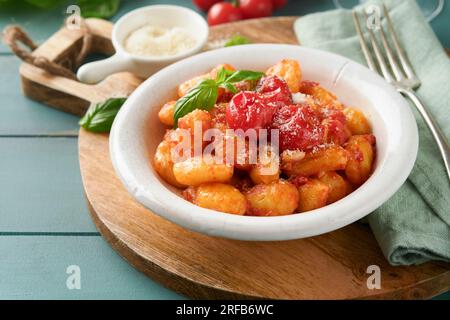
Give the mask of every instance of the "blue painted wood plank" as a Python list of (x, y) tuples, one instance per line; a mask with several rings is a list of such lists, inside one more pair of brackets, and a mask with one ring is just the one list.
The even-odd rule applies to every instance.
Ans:
[[(132, 267), (109, 247), (102, 237), (55, 237), (45, 236), (41, 237), (15, 236), (10, 237), (0, 236), (0, 299), (181, 299), (181, 296), (156, 283)], [(72, 275), (65, 272), (70, 265), (78, 266), (80, 271), (80, 282), (81, 288), (69, 290), (66, 284), (67, 278)]]
[(78, 117), (62, 112), (26, 98), (22, 93), (19, 72), (20, 61), (16, 57), (7, 55), (0, 55), (0, 94), (1, 100), (0, 104), (1, 108), (2, 116), (0, 116), (0, 135), (31, 135), (54, 134), (77, 135), (78, 129)]
[(449, 292), (440, 295), (432, 299), (435, 300), (450, 300), (450, 291), (447, 291)]
[(96, 228), (90, 218), (83, 194), (82, 184), (79, 169), (77, 143), (77, 138), (0, 138), (0, 232), (96, 232)]
[[(100, 237), (76, 237), (72, 236), (60, 237), (45, 236), (41, 237), (29, 236), (16, 236), (10, 237), (0, 236), (0, 299), (182, 299), (185, 298), (153, 281), (134, 269), (130, 265), (111, 249), (107, 243)], [(68, 290), (66, 282), (70, 274), (66, 273), (69, 266), (78, 266), (80, 270), (80, 289)], [(450, 292), (435, 298), (441, 300), (450, 299)]]

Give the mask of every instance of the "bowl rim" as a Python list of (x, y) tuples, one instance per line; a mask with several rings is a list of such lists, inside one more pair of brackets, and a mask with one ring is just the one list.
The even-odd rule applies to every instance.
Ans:
[[(191, 230), (209, 235), (241, 240), (264, 241), (289, 240), (313, 236), (336, 230), (360, 219), (372, 212), (391, 197), (401, 186), (406, 180), (414, 165), (418, 150), (418, 131), (416, 122), (410, 106), (396, 90), (382, 78), (364, 66), (339, 55), (321, 50), (294, 45), (276, 44), (252, 44), (226, 48), (201, 53), (168, 66), (145, 81), (127, 100), (115, 119), (110, 135), (110, 156), (116, 173), (127, 190), (135, 199), (153, 212), (172, 222)], [(260, 217), (252, 216), (239, 216), (199, 207), (183, 199), (171, 191), (162, 184), (151, 188), (145, 188), (137, 182), (136, 178), (120, 152), (119, 136), (124, 132), (124, 120), (131, 107), (143, 92), (149, 87), (157, 83), (160, 75), (189, 65), (192, 61), (215, 55), (219, 52), (225, 53), (253, 48), (262, 50), (274, 47), (279, 50), (302, 50), (308, 54), (319, 55), (343, 62), (347, 66), (351, 66), (364, 75), (365, 80), (375, 84), (395, 101), (395, 104), (399, 104), (398, 109), (405, 131), (400, 133), (410, 142), (401, 145), (400, 152), (404, 157), (396, 157), (390, 154), (390, 162), (385, 164), (384, 169), (389, 168), (391, 174), (395, 174), (395, 178), (382, 176), (383, 170), (374, 174), (359, 188), (344, 198), (330, 205), (304, 213), (281, 216)]]

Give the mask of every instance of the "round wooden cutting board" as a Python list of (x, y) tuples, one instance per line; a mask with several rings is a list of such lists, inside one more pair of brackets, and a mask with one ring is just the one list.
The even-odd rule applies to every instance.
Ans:
[[(189, 231), (161, 218), (134, 201), (124, 188), (115, 174), (109, 157), (108, 135), (96, 134), (81, 130), (79, 137), (80, 166), (86, 195), (92, 216), (99, 230), (113, 248), (134, 266), (145, 274), (173, 290), (192, 298), (254, 298), (301, 299), (428, 298), (450, 289), (450, 265), (443, 263), (432, 263), (411, 267), (391, 267), (382, 254), (368, 226), (357, 223), (327, 234), (306, 239), (281, 242), (245, 242), (211, 237)], [(297, 43), (292, 28), (294, 18), (270, 18), (253, 21), (244, 21), (212, 28), (210, 40), (225, 39), (238, 32), (256, 42)], [(367, 268), (374, 265), (379, 266), (381, 273), (381, 289), (370, 290), (367, 285), (371, 272)]]

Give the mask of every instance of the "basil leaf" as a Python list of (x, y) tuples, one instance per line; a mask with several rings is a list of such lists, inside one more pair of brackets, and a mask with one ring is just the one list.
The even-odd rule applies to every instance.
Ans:
[(86, 18), (88, 17), (103, 18), (109, 18), (115, 14), (119, 8), (120, 0), (78, 0), (78, 5), (81, 10), (81, 15)]
[(100, 133), (109, 132), (115, 117), (123, 104), (127, 98), (110, 98), (103, 102), (92, 104), (91, 105), (84, 116), (79, 120), (79, 125), (89, 131)]
[(260, 79), (265, 73), (247, 70), (233, 71), (227, 70), (222, 67), (218, 73), (216, 79), (205, 79), (189, 91), (186, 95), (182, 97), (176, 102), (174, 114), (174, 127), (178, 127), (178, 120), (182, 117), (196, 109), (210, 110), (215, 104), (217, 100), (219, 87), (224, 88), (235, 94), (239, 90), (232, 84), (241, 81), (254, 81)]
[(226, 89), (234, 94), (236, 94), (238, 91), (235, 86), (231, 83), (227, 82), (223, 82), (225, 83), (221, 83), (219, 86)]
[(218, 83), (222, 83), (226, 78), (228, 74), (227, 75), (227, 71), (223, 66), (219, 71), (216, 78), (216, 82)]
[(264, 74), (265, 73), (261, 72), (246, 70), (238, 70), (240, 71), (236, 71), (228, 77), (225, 81), (229, 83), (234, 83), (242, 81), (246, 81), (259, 80)]
[(175, 106), (174, 117), (174, 123), (175, 129), (178, 125), (178, 120), (185, 115), (196, 109), (209, 110), (214, 106), (217, 100), (218, 94), (218, 85), (215, 80), (209, 79), (205, 79), (196, 86), (189, 91), (182, 97), (178, 100)]
[(240, 35), (234, 35), (230, 40), (225, 43), (224, 47), (227, 47), (239, 45), (250, 44), (251, 42), (250, 40)]

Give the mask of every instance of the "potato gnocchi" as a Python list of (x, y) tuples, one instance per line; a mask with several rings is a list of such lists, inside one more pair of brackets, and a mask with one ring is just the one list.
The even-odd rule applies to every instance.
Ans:
[[(178, 86), (178, 97), (164, 104), (158, 114), (161, 123), (169, 127), (163, 139), (157, 148), (153, 157), (153, 167), (165, 182), (182, 190), (183, 197), (197, 206), (230, 214), (257, 216), (276, 216), (303, 213), (329, 205), (345, 197), (369, 179), (372, 173), (376, 156), (376, 140), (372, 133), (370, 122), (362, 112), (356, 108), (347, 106), (338, 100), (336, 96), (318, 83), (303, 79), (299, 61), (284, 59), (262, 73), (247, 71), (240, 72), (230, 65), (223, 64), (202, 75), (186, 81)], [(207, 98), (214, 99), (212, 108), (207, 102), (191, 109), (181, 117), (176, 117), (178, 102), (191, 94), (204, 79), (216, 81), (217, 85), (211, 89)], [(194, 140), (195, 131), (201, 131), (201, 143), (193, 144), (181, 152), (177, 147), (188, 140)], [(260, 146), (261, 134), (264, 130), (277, 132), (277, 142), (271, 135), (268, 146)], [(256, 132), (257, 145), (252, 145), (252, 136), (245, 134), (250, 128)], [(261, 74), (257, 80), (247, 75)]]

